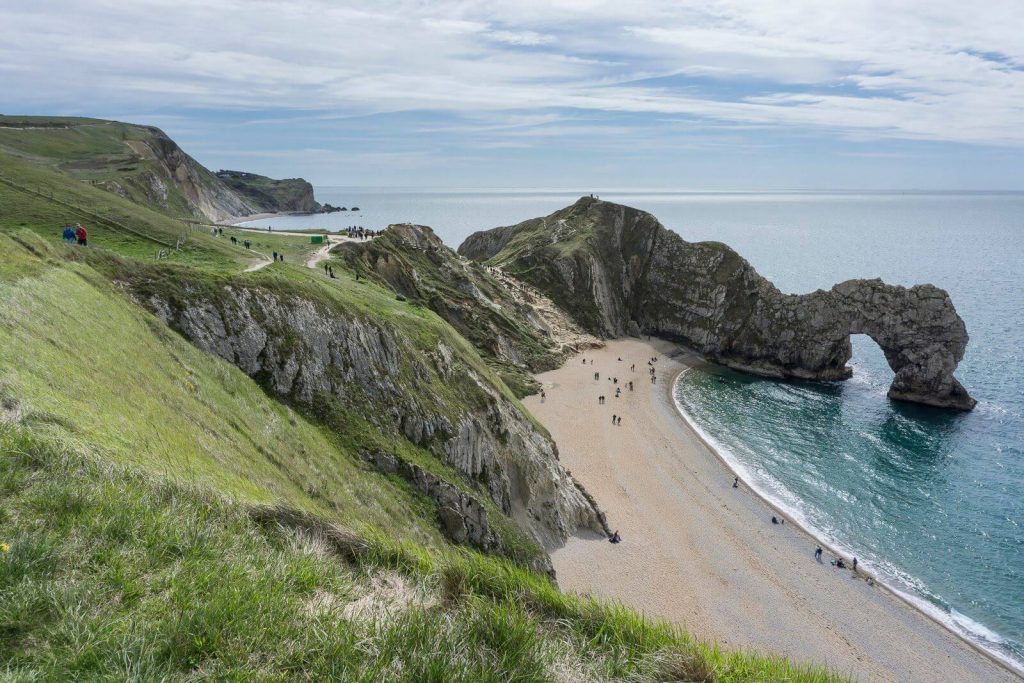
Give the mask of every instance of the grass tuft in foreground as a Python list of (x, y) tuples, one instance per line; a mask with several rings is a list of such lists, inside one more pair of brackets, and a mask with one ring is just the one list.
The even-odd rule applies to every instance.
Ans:
[(761, 681), (832, 681), (830, 674), (744, 653), (727, 653), (695, 643), (669, 625), (648, 622), (627, 609), (562, 594), (546, 580), (506, 561), (459, 549), (435, 549), (353, 534), (307, 514), (231, 502), (200, 488), (165, 482), (62, 450), (59, 445), (13, 425), (0, 425), (0, 540), (10, 547), (0, 558), (0, 666), (15, 680), (96, 679), (129, 680), (230, 678), (445, 681), (640, 680)]

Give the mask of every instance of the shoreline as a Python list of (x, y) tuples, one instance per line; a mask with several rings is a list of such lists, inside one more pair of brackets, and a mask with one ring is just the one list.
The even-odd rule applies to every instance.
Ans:
[[(744, 477), (749, 476), (744, 470), (736, 468), (734, 463), (722, 453), (723, 447), (703, 431), (694, 418), (686, 412), (675, 396), (674, 387), (680, 376), (699, 367), (699, 363), (676, 370), (666, 388), (670, 398), (680, 417), (695, 437), (699, 439), (729, 473), (739, 478), (740, 482), (765, 505), (780, 515), (784, 515), (787, 522), (792, 525), (825, 550), (849, 563), (853, 556), (849, 550), (839, 547), (826, 534), (799, 520), (792, 511)], [(892, 585), (861, 563), (856, 574), (874, 580), (874, 584), (905, 605), (929, 619), (939, 627), (955, 636), (974, 650), (1015, 675), (1024, 676), (1024, 668), (1013, 660), (989, 649), (935, 614), (925, 606), (925, 599)], [(692, 353), (680, 347), (684, 353)]]
[[(1021, 680), (1007, 662), (953, 630), (871, 573), (876, 585), (866, 584), (868, 573), (839, 570), (811, 559), (815, 543), (845, 559), (849, 554), (818, 536), (746, 481), (738, 491), (730, 487), (737, 472), (679, 409), (672, 390), (678, 375), (704, 361), (668, 341), (625, 339), (572, 356), (561, 369), (537, 375), (548, 392), (544, 403), (531, 396), (523, 401), (555, 438), (563, 464), (592, 493), (608, 516), (611, 527), (622, 529), (623, 543), (610, 549), (607, 542), (576, 535), (550, 554), (563, 589), (614, 600), (681, 625), (698, 640), (713, 641), (729, 649), (751, 649), (801, 662), (812, 662), (860, 680)], [(605, 405), (597, 405), (596, 396), (612, 387), (605, 379), (608, 372), (639, 382), (638, 390), (615, 399), (609, 391)], [(647, 382), (643, 357), (657, 354), (658, 387)], [(612, 427), (607, 417), (624, 409), (622, 426)], [(772, 514), (783, 516), (789, 524), (771, 525)], [(596, 360), (593, 368), (580, 365), (580, 356)], [(633, 362), (639, 362), (638, 372), (626, 372)], [(601, 371), (601, 382), (593, 381), (593, 371)]]
[(291, 212), (263, 212), (240, 217), (236, 216), (227, 218), (215, 223), (225, 227), (242, 227), (243, 223), (259, 220), (289, 216), (300, 215), (316, 215), (314, 214), (306, 214)]

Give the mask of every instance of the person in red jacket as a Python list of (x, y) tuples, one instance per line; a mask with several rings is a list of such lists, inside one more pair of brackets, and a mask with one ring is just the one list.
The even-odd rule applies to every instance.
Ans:
[(87, 232), (85, 228), (80, 224), (78, 224), (75, 231), (75, 235), (77, 239), (77, 243), (82, 246), (87, 246)]

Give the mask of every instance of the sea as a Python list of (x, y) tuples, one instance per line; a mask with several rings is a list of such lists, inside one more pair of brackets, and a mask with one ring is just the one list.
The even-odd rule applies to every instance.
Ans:
[(1024, 192), (685, 192), (622, 190), (459, 190), (317, 187), (318, 200), (360, 210), (310, 216), (277, 217), (251, 223), (281, 229), (360, 226), (377, 229), (398, 221), (429, 225), (453, 249), (472, 232), (548, 214), (586, 194), (644, 209), (688, 241), (715, 240), (731, 245), (784, 292), (807, 293), (847, 279), (879, 277), (892, 284), (932, 283), (948, 291), (971, 336), (957, 376), (979, 404), (973, 412), (961, 413), (892, 402), (885, 395), (893, 374), (876, 344), (864, 335), (853, 336), (853, 378), (840, 382), (786, 382), (753, 377), (708, 364), (682, 373), (673, 389), (678, 409), (747, 483), (828, 544), (859, 559), (860, 565), (951, 629), (1024, 672)]

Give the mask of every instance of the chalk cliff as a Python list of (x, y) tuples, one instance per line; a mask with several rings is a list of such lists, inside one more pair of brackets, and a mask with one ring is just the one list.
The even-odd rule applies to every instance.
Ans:
[(895, 375), (889, 391), (890, 398), (936, 406), (970, 410), (976, 403), (953, 375), (969, 341), (966, 327), (945, 290), (926, 284), (908, 288), (888, 285), (879, 280), (853, 280), (838, 284), (830, 290), (801, 295), (783, 294), (731, 248), (716, 242), (690, 243), (663, 227), (651, 214), (628, 207), (586, 197), (547, 217), (472, 235), (459, 247), (459, 254), (495, 265), (543, 290), (589, 331), (607, 337), (643, 332), (675, 339), (723, 365), (764, 376), (824, 380), (849, 378), (850, 334), (867, 334), (880, 346)]

